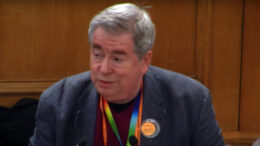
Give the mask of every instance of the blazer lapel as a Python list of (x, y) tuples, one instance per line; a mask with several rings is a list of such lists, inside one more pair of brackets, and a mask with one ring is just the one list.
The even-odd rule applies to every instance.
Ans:
[(95, 88), (93, 87), (90, 89), (86, 89), (83, 93), (79, 102), (80, 107), (79, 108), (79, 116), (77, 129), (78, 129), (77, 143), (85, 143), (84, 146), (92, 146), (94, 143), (95, 126), (96, 120), (96, 115), (98, 103), (98, 94)]
[(166, 109), (164, 104), (164, 100), (162, 94), (161, 94), (159, 89), (157, 86), (158, 83), (156, 81), (152, 73), (151, 73), (149, 69), (148, 71), (144, 77), (144, 95), (143, 108), (142, 119), (143, 123), (147, 120), (155, 120), (158, 124), (159, 128), (155, 129), (160, 131), (159, 132), (155, 137), (151, 138), (147, 137), (141, 132), (141, 145), (144, 146), (158, 146), (160, 141), (160, 139), (159, 138), (162, 132), (164, 123), (164, 118), (166, 113)]

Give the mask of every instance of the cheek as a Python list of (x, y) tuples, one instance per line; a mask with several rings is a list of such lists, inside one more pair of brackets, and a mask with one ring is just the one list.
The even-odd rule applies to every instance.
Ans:
[(90, 63), (90, 75), (92, 82), (94, 82), (96, 77), (97, 69), (97, 65), (93, 64), (95, 63)]
[(90, 73), (90, 78), (92, 82), (95, 82), (96, 79), (95, 72), (91, 70)]
[(139, 70), (131, 69), (133, 70), (128, 70), (130, 71), (126, 72), (123, 74), (118, 75), (121, 79), (121, 80), (124, 84), (128, 86), (130, 84), (137, 83), (135, 82), (139, 81), (142, 76), (142, 74), (140, 70)]
[(95, 63), (93, 62), (95, 61), (90, 60), (90, 70), (93, 71), (97, 71), (98, 67), (99, 66)]

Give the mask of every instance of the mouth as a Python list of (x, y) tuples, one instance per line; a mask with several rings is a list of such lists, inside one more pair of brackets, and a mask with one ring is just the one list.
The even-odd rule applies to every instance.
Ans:
[(113, 81), (99, 80), (98, 79), (98, 83), (101, 88), (109, 88), (113, 83)]

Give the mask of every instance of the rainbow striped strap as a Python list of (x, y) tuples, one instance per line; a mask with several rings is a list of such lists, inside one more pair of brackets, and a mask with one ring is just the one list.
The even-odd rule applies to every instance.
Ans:
[[(107, 118), (109, 123), (121, 146), (123, 146), (116, 124), (109, 106), (108, 102), (102, 97), (100, 99), (100, 107), (102, 112), (103, 130), (103, 137), (105, 146), (107, 146), (107, 131), (105, 119), (105, 114)], [(129, 141), (129, 137), (132, 136), (136, 135), (140, 130), (136, 130), (140, 128), (136, 128), (138, 124), (138, 121), (141, 121), (141, 116), (139, 115), (142, 111), (142, 109), (140, 106), (140, 102), (142, 105), (142, 94), (140, 90), (134, 102), (134, 108), (132, 112), (128, 134), (127, 141), (127, 146), (131, 146), (130, 142)], [(139, 134), (136, 136), (139, 137)], [(142, 88), (140, 89), (142, 90)]]

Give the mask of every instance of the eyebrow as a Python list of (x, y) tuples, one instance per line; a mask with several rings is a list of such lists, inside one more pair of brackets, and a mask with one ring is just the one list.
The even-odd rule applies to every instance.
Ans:
[[(114, 50), (113, 49), (112, 54), (121, 55), (125, 55), (128, 54), (124, 51), (120, 50)], [(102, 47), (101, 46), (97, 44), (92, 44), (94, 45), (90, 48), (98, 50), (102, 50)]]
[(94, 45), (90, 48), (95, 49), (101, 50), (103, 48), (101, 46), (97, 44), (92, 44)]
[(126, 52), (121, 50), (115, 50), (111, 52), (114, 54), (121, 55), (126, 55)]

